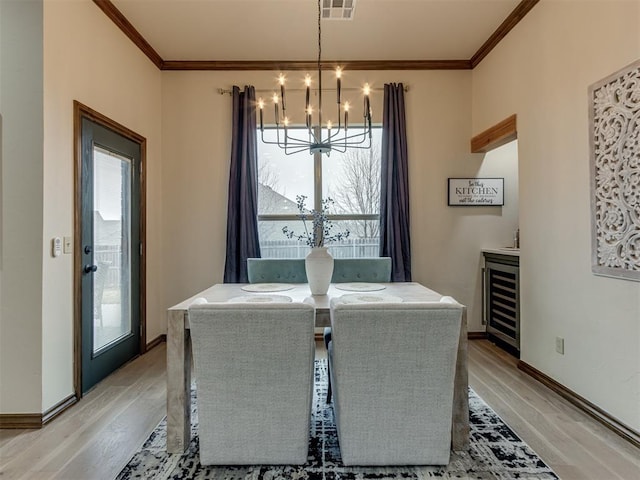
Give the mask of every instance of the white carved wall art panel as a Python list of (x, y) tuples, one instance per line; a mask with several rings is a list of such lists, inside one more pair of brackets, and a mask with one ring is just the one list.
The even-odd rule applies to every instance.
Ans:
[(592, 269), (595, 274), (612, 276), (640, 281), (640, 60), (618, 72), (596, 83), (589, 88), (590, 139), (591, 155), (592, 260)]

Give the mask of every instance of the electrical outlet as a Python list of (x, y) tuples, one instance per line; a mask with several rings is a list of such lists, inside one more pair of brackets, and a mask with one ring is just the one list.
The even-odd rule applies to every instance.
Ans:
[(564, 355), (564, 338), (560, 337), (556, 337), (555, 344), (555, 349), (557, 353)]

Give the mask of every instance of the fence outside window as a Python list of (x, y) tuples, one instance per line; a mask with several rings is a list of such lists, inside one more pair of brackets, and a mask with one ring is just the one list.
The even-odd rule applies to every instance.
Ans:
[[(373, 238), (365, 238), (349, 239), (339, 242), (332, 243), (328, 245), (329, 251), (334, 258), (352, 258), (375, 257), (379, 257), (379, 237)], [(269, 240), (261, 242), (260, 246), (262, 258), (304, 258), (309, 252), (310, 248), (297, 240), (290, 240)]]

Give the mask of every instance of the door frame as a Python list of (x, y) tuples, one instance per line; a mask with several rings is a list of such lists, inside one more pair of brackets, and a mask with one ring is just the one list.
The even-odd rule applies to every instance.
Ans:
[(74, 299), (73, 303), (74, 317), (74, 391), (76, 399), (81, 399), (82, 393), (82, 244), (82, 119), (86, 118), (140, 145), (140, 236), (141, 250), (139, 276), (140, 294), (139, 305), (140, 327), (140, 343), (139, 350), (141, 354), (146, 352), (146, 205), (146, 138), (74, 99), (74, 263), (73, 267)]

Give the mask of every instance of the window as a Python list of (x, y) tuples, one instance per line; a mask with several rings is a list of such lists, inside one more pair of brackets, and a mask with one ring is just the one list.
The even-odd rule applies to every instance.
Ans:
[[(304, 230), (296, 204), (296, 197), (301, 194), (307, 197), (306, 204), (309, 209), (320, 209), (322, 199), (330, 198), (334, 199), (334, 207), (327, 217), (334, 222), (337, 231), (347, 229), (350, 233), (348, 238), (340, 242), (327, 245), (335, 258), (374, 257), (379, 256), (379, 211), (380, 205), (381, 127), (373, 127), (372, 149), (350, 149), (345, 153), (333, 152), (329, 155), (311, 154), (307, 151), (287, 156), (278, 146), (263, 143), (258, 132), (258, 224), (262, 258), (303, 258), (308, 252), (308, 246), (294, 239), (287, 239), (281, 230), (285, 226), (301, 234)], [(275, 141), (276, 130), (264, 128), (264, 138)]]

